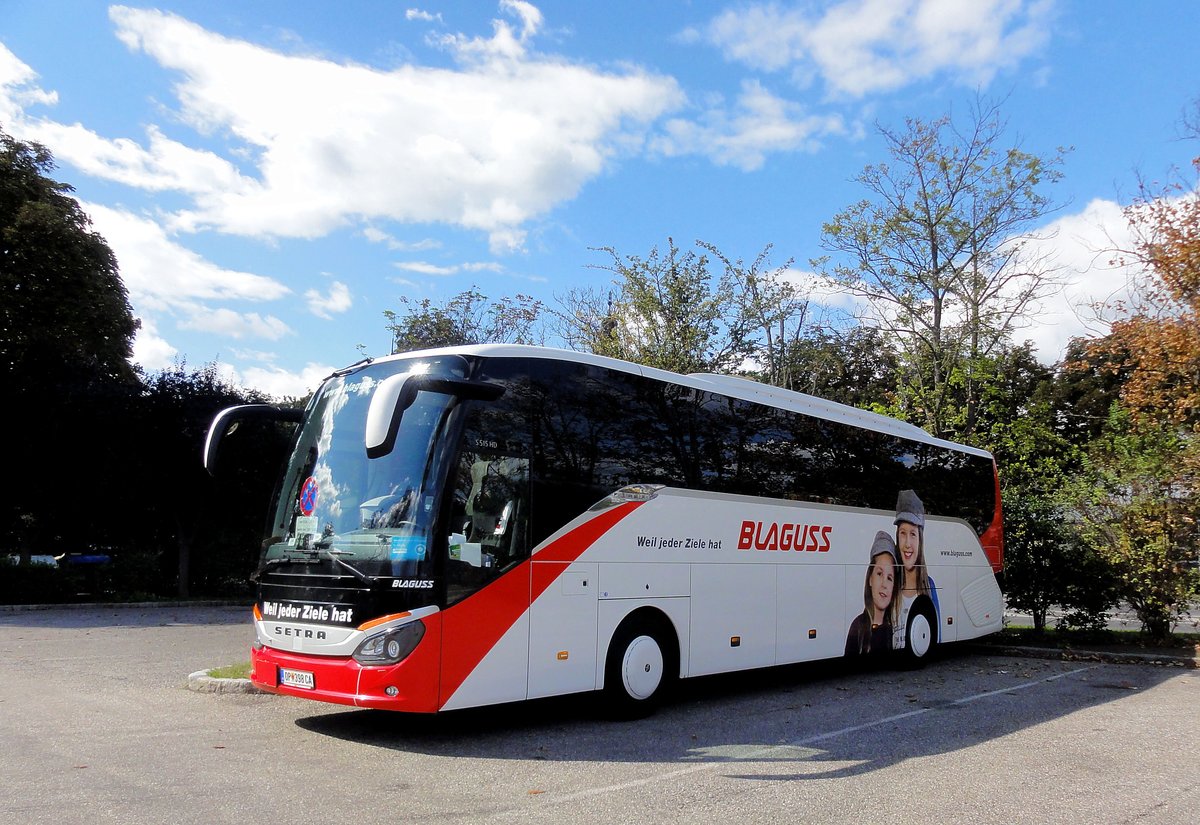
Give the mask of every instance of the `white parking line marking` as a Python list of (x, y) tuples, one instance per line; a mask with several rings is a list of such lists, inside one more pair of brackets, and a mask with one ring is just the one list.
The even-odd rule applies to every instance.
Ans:
[[(687, 767), (626, 782), (582, 790), (560, 795), (548, 793), (537, 796), (539, 804), (559, 804), (595, 795), (613, 793), (658, 782), (666, 781), (708, 770), (716, 770), (738, 762), (768, 761), (773, 752), (789, 749), (800, 748), (850, 734), (925, 714), (941, 707), (925, 707), (840, 729), (808, 736), (788, 742), (765, 746), (749, 752), (741, 758), (699, 763)], [(1101, 665), (1093, 665), (1007, 687), (960, 698), (949, 703), (951, 705), (962, 705), (999, 695), (1027, 689), (1093, 670)]]

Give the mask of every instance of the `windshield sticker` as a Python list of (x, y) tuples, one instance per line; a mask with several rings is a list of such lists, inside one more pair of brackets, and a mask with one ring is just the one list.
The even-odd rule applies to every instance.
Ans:
[(392, 536), (390, 542), (390, 560), (395, 561), (420, 561), (424, 560), (426, 552), (425, 538), (417, 536)]
[(302, 515), (307, 516), (311, 516), (315, 509), (318, 495), (318, 487), (316, 479), (311, 476), (305, 480), (302, 486), (299, 497), (299, 508)]

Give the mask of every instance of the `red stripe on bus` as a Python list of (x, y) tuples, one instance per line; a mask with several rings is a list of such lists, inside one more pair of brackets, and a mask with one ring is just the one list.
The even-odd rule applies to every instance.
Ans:
[(542, 549), (536, 556), (537, 562), (552, 561), (565, 564), (545, 566), (556, 571), (550, 576), (538, 575), (536, 583), (532, 582), (531, 561), (527, 560), (480, 591), (442, 612), (444, 638), (440, 705), (445, 705), (487, 654), (537, 598), (580, 555), (643, 502), (627, 502), (602, 512)]

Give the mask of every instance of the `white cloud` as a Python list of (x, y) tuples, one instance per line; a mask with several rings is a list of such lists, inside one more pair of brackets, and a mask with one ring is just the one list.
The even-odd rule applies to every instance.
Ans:
[(155, 125), (147, 128), (148, 148), (130, 139), (107, 140), (78, 124), (65, 125), (46, 120), (29, 120), (23, 130), (29, 138), (53, 147), (57, 159), (70, 163), (88, 175), (117, 182), (146, 191), (177, 190), (194, 196), (210, 198), (227, 191), (250, 193), (258, 187), (255, 182), (242, 176), (231, 163), (211, 152), (194, 149), (165, 137)]
[(414, 20), (425, 22), (443, 22), (440, 13), (432, 13), (421, 9), (411, 8), (406, 10), (405, 15), (406, 19), (411, 21)]
[(160, 225), (153, 220), (95, 203), (82, 203), (82, 207), (92, 218), (94, 228), (105, 238), (118, 260), (121, 276), (130, 294), (131, 301), (139, 311), (146, 310), (156, 311), (193, 307), (198, 300), (234, 300), (263, 301), (276, 300), (290, 293), (288, 287), (276, 280), (251, 273), (221, 268), (171, 239)]
[(821, 7), (757, 3), (720, 13), (701, 31), (687, 32), (687, 40), (703, 39), (721, 49), (727, 59), (764, 71), (790, 70), (803, 85), (819, 77), (832, 96), (856, 98), (901, 87), (918, 80), (944, 75), (967, 86), (985, 85), (998, 73), (1014, 66), (1043, 47), (1047, 41), (1054, 0), (977, 0), (968, 4), (958, 0), (845, 0)]
[(229, 367), (229, 380), (236, 384), (259, 390), (276, 398), (289, 397), (302, 397), (316, 389), (325, 378), (335, 371), (336, 367), (309, 362), (300, 372), (292, 372), (275, 366), (251, 367), (240, 370)]
[(236, 339), (251, 338), (261, 338), (269, 340), (276, 340), (293, 332), (282, 320), (270, 315), (264, 317), (257, 313), (241, 313), (225, 308), (211, 309), (206, 307), (196, 306), (188, 318), (179, 324), (180, 328), (211, 333)]
[(651, 142), (651, 147), (667, 156), (686, 154), (708, 155), (717, 165), (733, 165), (747, 172), (761, 168), (768, 152), (805, 150), (813, 151), (819, 148), (819, 138), (834, 134), (844, 134), (846, 129), (840, 116), (811, 116), (798, 104), (779, 98), (767, 90), (757, 81), (745, 81), (735, 111), (732, 115), (716, 107), (712, 108), (698, 121), (672, 119), (666, 123), (663, 135)]
[(401, 270), (426, 275), (447, 276), (465, 272), (478, 272), (485, 271), (498, 272), (503, 271), (503, 266), (494, 262), (472, 262), (450, 265), (439, 265), (422, 261), (412, 261), (410, 262), (397, 262), (392, 265)]
[(142, 317), (140, 321), (140, 327), (135, 336), (131, 361), (140, 365), (147, 373), (167, 369), (173, 365), (179, 353), (177, 349), (159, 335), (155, 324), (152, 320)]
[(435, 239), (428, 238), (413, 242), (401, 241), (389, 234), (372, 226), (367, 226), (362, 230), (362, 234), (369, 242), (386, 244), (387, 249), (401, 251), (424, 251), (442, 248), (442, 243)]
[(353, 302), (351, 293), (347, 285), (339, 281), (334, 281), (331, 285), (328, 294), (323, 294), (313, 288), (305, 292), (305, 296), (310, 312), (320, 318), (331, 319), (334, 314), (340, 314), (349, 310)]
[(146, 362), (135, 356), (135, 360), (152, 369), (169, 365), (160, 363), (170, 345), (157, 334), (156, 324), (164, 313), (179, 317), (179, 327), (242, 339), (257, 338), (276, 340), (292, 332), (286, 324), (274, 316), (212, 308), (208, 303), (216, 301), (274, 301), (292, 293), (287, 286), (269, 277), (220, 267), (171, 239), (160, 225), (152, 219), (94, 203), (85, 202), (80, 205), (92, 219), (94, 229), (104, 237), (117, 258), (122, 278), (135, 311), (142, 319), (146, 338), (141, 345)]
[(1113, 201), (1095, 199), (1078, 213), (1062, 216), (1039, 232), (1047, 238), (1032, 245), (1032, 252), (1060, 268), (1064, 283), (1062, 289), (1044, 298), (1031, 316), (1032, 325), (1016, 337), (1033, 341), (1042, 361), (1049, 363), (1060, 360), (1071, 337), (1103, 335), (1109, 332), (1104, 323), (1096, 318), (1095, 305), (1127, 297), (1129, 284), (1136, 271), (1112, 264), (1113, 248), (1131, 248), (1131, 238), (1127, 221), (1120, 205)]
[(5, 128), (11, 131), (14, 123), (19, 123), (23, 116), (23, 111), (26, 107), (38, 105), (51, 106), (57, 104), (57, 95), (51, 92), (47, 92), (34, 85), (37, 75), (29, 66), (18, 59), (4, 44), (0, 42), (0, 123), (5, 123)]
[(380, 218), (406, 222), (442, 222), (488, 233), (494, 251), (518, 249), (524, 242), (524, 223), (576, 195), (585, 182), (600, 174), (611, 155), (684, 99), (674, 79), (630, 68), (620, 75), (531, 54), (529, 46), (542, 25), (541, 12), (527, 3), (505, 0), (500, 7), (518, 22), (497, 21), (490, 39), (455, 37), (445, 42), (460, 62), (458, 70), (404, 66), (391, 72), (282, 53), (214, 34), (174, 14), (116, 6), (109, 10), (120, 40), (176, 73), (181, 119), (205, 134), (229, 134), (254, 161), (257, 177), (247, 178), (202, 152), (184, 152), (152, 130), (148, 150), (118, 142), (91, 147), (93, 172), (129, 182), (173, 180), (163, 166), (170, 157), (183, 156), (186, 168), (224, 175), (221, 185), (203, 189), (193, 174), (173, 183), (193, 196), (195, 206), (176, 214), (172, 227), (188, 231), (210, 228), (232, 234), (316, 237), (354, 220)]

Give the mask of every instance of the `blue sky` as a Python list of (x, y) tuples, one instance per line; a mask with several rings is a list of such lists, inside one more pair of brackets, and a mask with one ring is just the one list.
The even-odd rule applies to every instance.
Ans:
[[(118, 258), (141, 328), (134, 356), (146, 369), (217, 361), (232, 380), (276, 394), (302, 395), (336, 367), (389, 350), (383, 310), (400, 308), (400, 296), (442, 301), (474, 285), (493, 298), (525, 292), (551, 304), (571, 288), (605, 285), (603, 246), (641, 257), (670, 237), (685, 250), (700, 239), (749, 262), (769, 243), (775, 264), (794, 258), (798, 278), (820, 253), (821, 224), (865, 194), (851, 179), (867, 164), (887, 159), (875, 124), (896, 127), (907, 117), (966, 116), (977, 92), (1003, 101), (1009, 139), (1040, 155), (1070, 145), (1063, 181), (1048, 191), (1063, 207), (1046, 220), (1044, 243), (1068, 281), (1020, 332), (1052, 363), (1070, 335), (1099, 329), (1074, 309), (1117, 292), (1126, 279), (1101, 250), (1122, 238), (1121, 206), (1134, 193), (1138, 176), (1157, 179), (1200, 152), (1180, 139), (1182, 114), (1200, 95), (1200, 3), (1042, 0), (850, 0), (827, 2), (422, 2), (172, 2), (151, 6), (51, 0), (0, 0), (0, 127), (18, 138), (44, 143)], [(819, 294), (828, 306), (848, 306), (845, 296)]]

